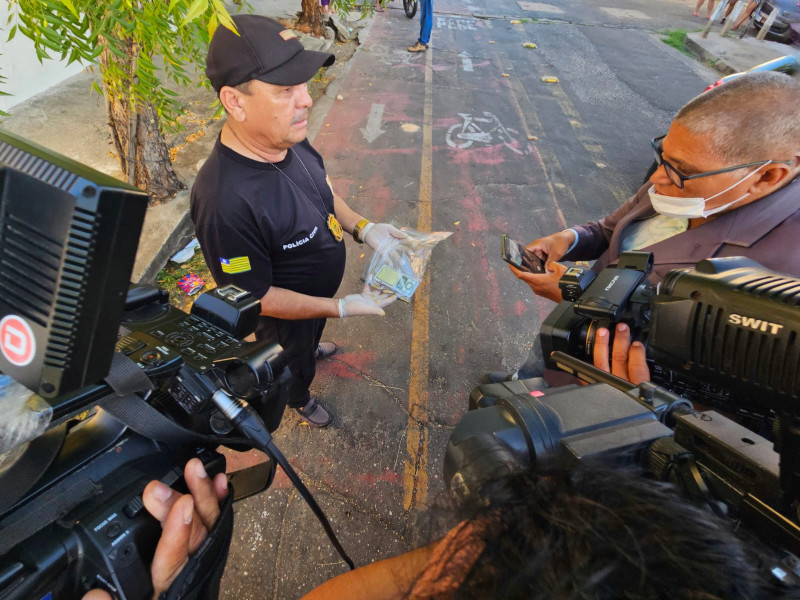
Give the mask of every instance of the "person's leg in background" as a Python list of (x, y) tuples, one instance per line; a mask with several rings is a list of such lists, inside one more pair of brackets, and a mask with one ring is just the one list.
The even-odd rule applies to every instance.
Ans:
[[(713, 12), (715, 0), (708, 0), (707, 13), (707, 18), (711, 18)], [(706, 0), (698, 0), (693, 16), (698, 16), (699, 11), (705, 1)]]
[(426, 50), (431, 38), (433, 19), (433, 15), (432, 0), (419, 0), (421, 25), (420, 26), (420, 35), (417, 42), (414, 46), (407, 48), (411, 52), (420, 52)]
[(322, 9), (322, 13), (325, 14), (330, 14), (330, 7), (329, 9), (330, 0), (321, 0)]
[(747, 20), (758, 5), (756, 1), (750, 1), (734, 25), (731, 27), (731, 31), (735, 31), (741, 26), (743, 22)]

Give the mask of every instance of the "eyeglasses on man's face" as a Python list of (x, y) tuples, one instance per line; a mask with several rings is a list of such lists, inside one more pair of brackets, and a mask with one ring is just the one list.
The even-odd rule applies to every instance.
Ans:
[(685, 181), (734, 171), (744, 168), (765, 165), (769, 163), (783, 163), (790, 164), (790, 161), (780, 161), (766, 160), (748, 163), (711, 171), (688, 175), (682, 173), (668, 161), (663, 158), (662, 143), (667, 134), (651, 139), (651, 144), (654, 150), (656, 163), (660, 166), (663, 166), (668, 177), (673, 184), (680, 189), (683, 189)]

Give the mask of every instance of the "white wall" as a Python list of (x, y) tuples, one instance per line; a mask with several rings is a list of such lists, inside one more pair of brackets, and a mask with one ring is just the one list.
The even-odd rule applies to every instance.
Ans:
[[(0, 96), (0, 110), (13, 113), (12, 107), (82, 71), (83, 67), (77, 62), (67, 66), (65, 61), (47, 60), (41, 65), (36, 56), (33, 43), (18, 32), (11, 42), (6, 42), (11, 25), (6, 25), (9, 12), (8, 3), (4, 0), (0, 0), (0, 74), (6, 78), (0, 85), (0, 90), (14, 95), (10, 96)], [(53, 52), (47, 51), (52, 56)]]

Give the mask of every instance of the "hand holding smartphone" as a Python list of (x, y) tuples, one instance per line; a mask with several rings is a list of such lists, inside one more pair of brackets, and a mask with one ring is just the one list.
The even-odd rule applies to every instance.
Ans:
[(502, 236), (502, 259), (508, 263), (523, 271), (538, 274), (546, 274), (545, 265), (546, 260), (541, 258), (504, 234)]

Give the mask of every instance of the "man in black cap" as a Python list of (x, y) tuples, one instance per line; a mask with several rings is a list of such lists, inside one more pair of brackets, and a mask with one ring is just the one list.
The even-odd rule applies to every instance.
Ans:
[(253, 15), (233, 16), (239, 35), (222, 26), (217, 29), (209, 46), (206, 73), (228, 116), (211, 154), (198, 173), (191, 192), (191, 215), (205, 259), (217, 284), (236, 284), (261, 299), (262, 313), (255, 337), (279, 342), (286, 352), (293, 379), (289, 403), (310, 426), (323, 427), (330, 423), (330, 414), (311, 397), (308, 388), (315, 375), (315, 361), (337, 352), (335, 343), (320, 341), (326, 318), (384, 314), (383, 309), (396, 297), (367, 291), (333, 299), (343, 277), (345, 264), (344, 231), (375, 250), (386, 237), (406, 237), (389, 223), (371, 223), (347, 206), (333, 191), (321, 157), (306, 139), (307, 116), (312, 103), (305, 84), (321, 67), (333, 64), (333, 54), (305, 50), (296, 35), (272, 19)]

